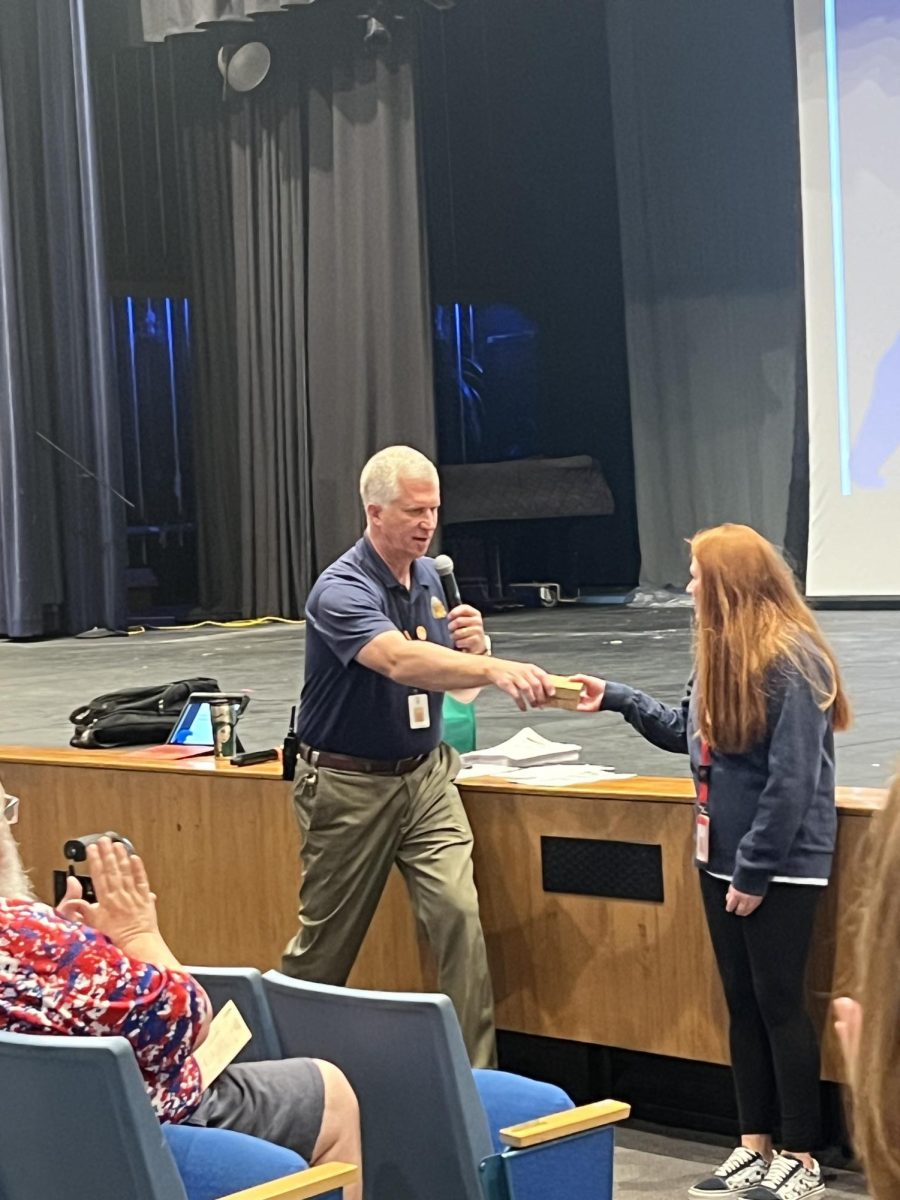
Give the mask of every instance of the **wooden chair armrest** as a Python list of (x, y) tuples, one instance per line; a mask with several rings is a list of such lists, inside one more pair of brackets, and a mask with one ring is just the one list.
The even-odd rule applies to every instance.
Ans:
[(350, 1185), (358, 1179), (359, 1167), (344, 1163), (332, 1162), (287, 1176), (231, 1194), (224, 1200), (307, 1200)]
[(626, 1119), (630, 1114), (630, 1105), (612, 1100), (603, 1100), (499, 1130), (499, 1137), (505, 1145), (518, 1149), (526, 1148)]

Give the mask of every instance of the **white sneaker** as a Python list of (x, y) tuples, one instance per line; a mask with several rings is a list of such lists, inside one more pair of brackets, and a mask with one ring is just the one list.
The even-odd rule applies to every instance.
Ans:
[(775, 1155), (761, 1184), (753, 1188), (745, 1194), (748, 1200), (803, 1200), (824, 1194), (825, 1189), (819, 1164), (813, 1160), (815, 1167), (811, 1170), (806, 1168), (801, 1161), (791, 1155), (782, 1153)]
[(697, 1200), (712, 1197), (746, 1196), (754, 1186), (760, 1183), (765, 1178), (769, 1165), (763, 1156), (743, 1146), (739, 1146), (729, 1156), (709, 1177), (703, 1179), (689, 1189), (689, 1195)]

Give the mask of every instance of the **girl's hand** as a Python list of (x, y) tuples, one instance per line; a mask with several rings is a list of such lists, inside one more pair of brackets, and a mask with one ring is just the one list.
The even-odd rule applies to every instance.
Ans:
[(594, 712), (599, 711), (605, 691), (606, 681), (595, 677), (580, 674), (576, 674), (569, 677), (574, 681), (582, 683), (582, 692), (577, 707), (577, 711)]
[(763, 901), (764, 897), (745, 893), (736, 890), (733, 886), (729, 886), (726, 897), (726, 911), (742, 917), (751, 915)]

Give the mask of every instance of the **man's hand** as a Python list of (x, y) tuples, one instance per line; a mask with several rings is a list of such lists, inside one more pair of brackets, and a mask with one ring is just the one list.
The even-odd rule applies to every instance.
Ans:
[(461, 604), (452, 609), (448, 615), (448, 626), (455, 649), (479, 655), (485, 654), (487, 649), (482, 614), (471, 605)]
[(159, 938), (155, 895), (151, 892), (143, 862), (138, 856), (129, 854), (125, 846), (104, 837), (87, 847), (87, 861), (97, 900), (91, 914), (93, 927), (108, 936), (119, 949), (126, 950), (129, 944), (148, 935)]
[(569, 677), (573, 680), (582, 684), (582, 692), (577, 705), (577, 711), (596, 712), (600, 710), (606, 686), (606, 680), (582, 674), (577, 674)]
[(534, 665), (499, 659), (492, 659), (489, 668), (490, 682), (495, 686), (512, 697), (520, 710), (526, 711), (528, 706), (541, 708), (555, 693), (547, 673), (542, 669)]
[(764, 897), (738, 891), (733, 886), (729, 886), (726, 897), (726, 911), (742, 917), (751, 915), (763, 901)]

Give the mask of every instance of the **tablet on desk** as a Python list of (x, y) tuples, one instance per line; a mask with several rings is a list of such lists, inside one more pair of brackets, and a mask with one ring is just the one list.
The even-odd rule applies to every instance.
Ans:
[[(232, 709), (232, 720), (235, 725), (246, 708), (250, 698), (242, 693), (191, 693), (188, 698), (164, 745), (143, 748), (137, 753), (155, 758), (169, 758), (174, 759), (213, 754), (214, 742), (210, 705), (214, 703), (228, 703)], [(239, 738), (236, 743), (238, 750), (242, 749)]]

